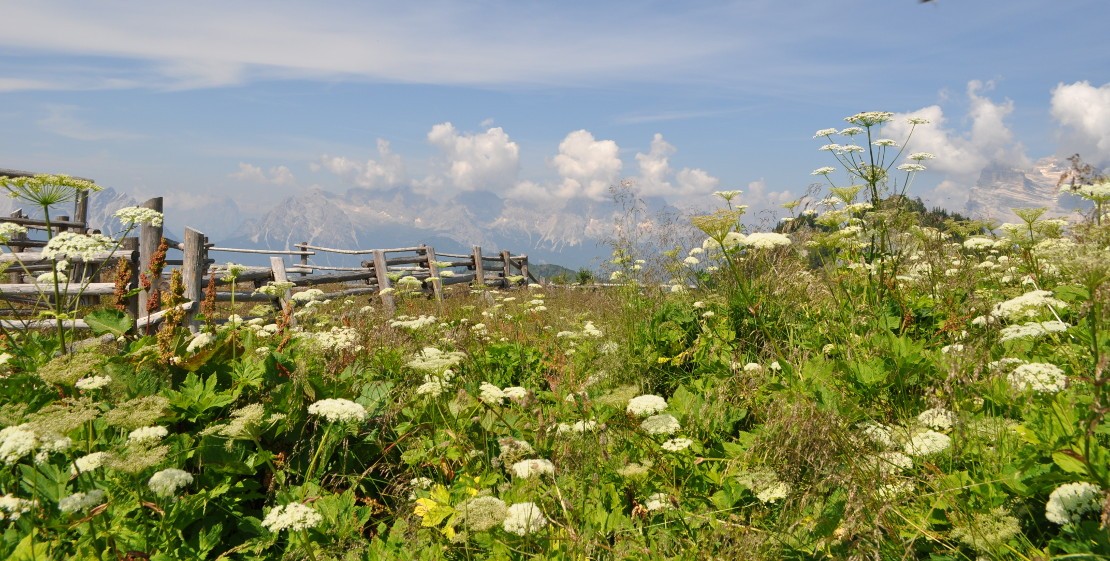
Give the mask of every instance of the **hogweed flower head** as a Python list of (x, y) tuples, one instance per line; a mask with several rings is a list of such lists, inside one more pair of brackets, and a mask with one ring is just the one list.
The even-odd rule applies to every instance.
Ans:
[(164, 217), (162, 213), (150, 208), (140, 207), (125, 207), (118, 210), (113, 214), (124, 226), (131, 226), (141, 224), (145, 224), (157, 227), (162, 225)]
[(175, 468), (168, 468), (155, 473), (148, 481), (148, 486), (156, 495), (163, 496), (173, 496), (177, 491), (193, 482), (193, 476), (187, 472), (183, 470)]
[(540, 508), (535, 503), (529, 502), (524, 503), (517, 503), (508, 507), (505, 520), (502, 525), (503, 529), (508, 532), (520, 536), (524, 536), (539, 531), (549, 523)]
[(301, 503), (292, 503), (275, 507), (266, 515), (262, 522), (262, 526), (275, 533), (285, 530), (292, 531), (300, 531), (315, 527), (323, 520), (322, 516), (311, 507)]
[(1046, 504), (1046, 518), (1053, 523), (1061, 525), (1079, 522), (1085, 514), (1097, 512), (1101, 505), (1103, 493), (1099, 486), (1086, 482), (1076, 482), (1064, 484), (1058, 487), (1051, 493)]
[(368, 413), (364, 407), (352, 401), (344, 399), (334, 399), (330, 398), (315, 402), (308, 407), (308, 413), (314, 415), (322, 417), (328, 422), (341, 423), (362, 422), (368, 417)]
[(82, 492), (74, 493), (59, 500), (58, 505), (58, 509), (64, 513), (77, 513), (86, 511), (103, 503), (106, 496), (105, 491), (98, 489), (94, 489), (86, 493)]
[(875, 111), (863, 112), (845, 118), (845, 121), (863, 127), (870, 127), (890, 121), (893, 117), (893, 113), (889, 112)]
[(653, 415), (667, 409), (667, 402), (663, 397), (651, 394), (636, 396), (630, 400), (626, 408), (627, 413), (635, 416), (642, 417)]

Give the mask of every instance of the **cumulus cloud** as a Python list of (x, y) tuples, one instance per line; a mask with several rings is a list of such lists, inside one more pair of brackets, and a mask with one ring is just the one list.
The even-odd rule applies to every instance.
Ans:
[(1051, 114), (1063, 128), (1062, 133), (1061, 146), (1068, 152), (1077, 152), (1087, 161), (1100, 165), (1110, 164), (1110, 82), (1097, 88), (1085, 80), (1069, 84), (1060, 83), (1052, 92), (1051, 105)]
[(229, 174), (229, 177), (242, 181), (265, 184), (282, 185), (296, 185), (296, 179), (288, 167), (281, 165), (270, 168), (268, 174), (260, 167), (248, 163), (240, 162), (238, 165), (239, 170)]
[(1012, 132), (1006, 123), (1006, 119), (1014, 110), (1014, 103), (1008, 99), (997, 103), (982, 94), (993, 89), (993, 83), (974, 80), (968, 83), (966, 93), (969, 103), (967, 118), (971, 123), (966, 131), (958, 131), (949, 123), (948, 118), (940, 106), (934, 105), (906, 113), (896, 114), (893, 121), (884, 126), (884, 135), (899, 141), (904, 140), (911, 127), (906, 120), (911, 117), (920, 117), (930, 120), (929, 124), (917, 126), (910, 141), (907, 152), (929, 152), (937, 155), (936, 159), (925, 162), (929, 170), (947, 175), (948, 179), (970, 186), (982, 169), (994, 162), (1026, 167), (1030, 163), (1022, 145), (1015, 140)]
[(583, 196), (597, 200), (607, 197), (609, 187), (617, 181), (623, 164), (619, 156), (619, 148), (614, 140), (596, 140), (591, 132), (583, 129), (569, 133), (559, 145), (559, 152), (552, 160), (552, 164), (563, 180), (556, 193), (559, 198), (569, 198)]
[(390, 143), (383, 139), (377, 139), (377, 159), (368, 159), (364, 164), (341, 156), (335, 156), (323, 155), (318, 162), (312, 163), (310, 167), (314, 172), (323, 169), (359, 186), (373, 189), (378, 188), (390, 187), (402, 184), (405, 179), (405, 167), (401, 156), (392, 152)]
[(655, 133), (648, 153), (638, 152), (635, 157), (639, 165), (640, 175), (635, 181), (635, 189), (643, 196), (684, 196), (709, 193), (719, 184), (719, 180), (703, 170), (694, 168), (686, 168), (676, 171), (671, 167), (669, 159), (676, 151), (675, 147), (666, 141), (660, 133)]
[(769, 188), (765, 180), (763, 178), (747, 183), (747, 188), (742, 194), (739, 202), (743, 204), (748, 204), (754, 209), (777, 209), (784, 203), (792, 201), (797, 197), (791, 191), (787, 190), (774, 191)]
[(422, 184), (426, 189), (440, 187), (458, 190), (480, 190), (505, 191), (513, 187), (519, 173), (519, 147), (500, 127), (490, 128), (481, 133), (460, 133), (449, 121), (432, 127), (427, 136), (429, 143), (441, 150), (443, 167), (440, 173), (425, 180)]

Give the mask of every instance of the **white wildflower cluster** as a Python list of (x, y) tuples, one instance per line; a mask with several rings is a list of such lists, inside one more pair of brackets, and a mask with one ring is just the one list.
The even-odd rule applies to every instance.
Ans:
[(111, 376), (105, 375), (103, 376), (90, 376), (81, 378), (75, 383), (75, 387), (82, 390), (89, 391), (103, 388), (107, 386), (112, 380)]
[(338, 326), (333, 326), (327, 331), (307, 333), (301, 335), (309, 341), (313, 347), (323, 352), (344, 353), (353, 353), (361, 351), (364, 347), (359, 343), (360, 337), (358, 330), (354, 328)]
[(95, 489), (86, 493), (82, 492), (74, 493), (63, 498), (58, 501), (58, 510), (64, 513), (77, 513), (84, 512), (103, 503), (107, 494), (103, 490)]
[(658, 512), (671, 509), (673, 508), (669, 495), (664, 492), (657, 492), (647, 497), (647, 499), (643, 504), (645, 509), (650, 512)]
[(207, 332), (198, 332), (192, 336), (188, 345), (187, 344), (186, 352), (193, 353), (208, 346), (215, 341), (215, 336)]
[(940, 453), (948, 449), (951, 444), (951, 438), (945, 434), (931, 430), (925, 430), (913, 434), (905, 443), (903, 447), (904, 453), (911, 456), (926, 456)]
[(76, 475), (93, 471), (101, 467), (112, 457), (110, 453), (101, 451), (91, 453), (76, 459), (71, 466), (71, 474)]
[(285, 530), (292, 531), (300, 531), (315, 527), (323, 520), (322, 516), (311, 507), (301, 503), (292, 503), (275, 507), (266, 515), (261, 524), (268, 530), (275, 533)]
[(752, 491), (761, 502), (772, 503), (785, 498), (791, 490), (790, 485), (782, 481), (774, 471), (765, 469), (742, 472), (737, 478), (738, 482)]
[(548, 523), (546, 517), (537, 505), (531, 502), (511, 504), (508, 508), (502, 526), (505, 531), (520, 536), (524, 536), (542, 530)]
[(1060, 309), (1068, 307), (1066, 303), (1058, 299), (1052, 297), (1052, 292), (1045, 290), (1035, 290), (995, 305), (990, 313), (992, 317), (1011, 321), (1026, 318), (1036, 317), (1050, 308)]
[(262, 339), (268, 338), (274, 335), (278, 332), (279, 328), (275, 323), (266, 323), (264, 319), (260, 318), (256, 318), (246, 322), (247, 329), (252, 333), (254, 337)]
[(329, 398), (317, 401), (308, 406), (308, 413), (314, 415), (324, 418), (326, 421), (336, 423), (345, 423), (362, 422), (367, 419), (368, 413), (363, 406), (352, 401), (344, 399)]
[(514, 402), (519, 403), (526, 399), (529, 393), (526, 388), (518, 386), (511, 386), (503, 389), (502, 392), (504, 396)]
[(6, 223), (0, 223), (0, 243), (6, 244), (12, 239), (16, 237), (27, 233), (27, 229), (23, 226), (17, 224), (5, 222)]
[(142, 224), (146, 224), (156, 227), (163, 225), (163, 213), (144, 207), (136, 207), (125, 207), (116, 211), (114, 215), (125, 227)]
[(506, 503), (497, 497), (486, 495), (481, 495), (465, 500), (454, 508), (457, 515), (457, 522), (465, 529), (472, 532), (481, 532), (490, 530), (503, 524), (508, 514), (508, 507)]
[(528, 479), (545, 475), (554, 475), (555, 467), (551, 461), (544, 459), (526, 459), (513, 463), (509, 468), (515, 478), (524, 479)]
[(511, 465), (536, 453), (534, 449), (527, 441), (508, 437), (498, 439), (500, 450), (496, 461), (499, 465)]
[(416, 317), (401, 315), (394, 320), (390, 321), (390, 326), (396, 328), (401, 328), (416, 331), (428, 326), (437, 324), (438, 320), (435, 316), (423, 315)]
[(170, 468), (155, 472), (148, 481), (148, 487), (157, 495), (166, 497), (175, 495), (177, 491), (193, 482), (193, 476), (187, 472), (183, 470), (175, 468)]
[(1013, 340), (1030, 338), (1031, 339), (1039, 338), (1046, 335), (1063, 332), (1070, 328), (1070, 325), (1064, 322), (1056, 320), (1051, 320), (1042, 322), (1028, 322), (1024, 324), (1007, 326), (1001, 329), (1000, 334), (1000, 342), (1007, 342)]
[(1056, 393), (1063, 390), (1067, 383), (1067, 377), (1063, 370), (1055, 365), (1047, 363), (1025, 363), (1017, 366), (1007, 375), (1007, 379), (1013, 388), (1019, 391), (1030, 389), (1038, 393)]
[(432, 347), (426, 347), (407, 363), (407, 366), (416, 370), (427, 372), (441, 372), (457, 365), (466, 357), (465, 353), (458, 351), (445, 351)]
[(658, 414), (646, 418), (641, 424), (641, 428), (650, 434), (655, 435), (667, 435), (672, 434), (681, 429), (681, 425), (675, 417), (669, 414)]
[(280, 298), (296, 284), (287, 281), (283, 282), (271, 281), (265, 285), (256, 289), (254, 292), (267, 295), (273, 298)]
[(653, 415), (662, 412), (667, 408), (667, 402), (663, 397), (651, 394), (636, 396), (630, 400), (626, 408), (627, 413), (639, 417), (643, 417)]
[(168, 429), (161, 426), (148, 426), (136, 429), (130, 432), (128, 436), (129, 442), (143, 444), (157, 442), (168, 436)]
[(55, 283), (62, 285), (68, 283), (69, 279), (67, 275), (59, 271), (48, 271), (35, 277), (35, 282), (39, 284), (45, 284), (52, 285)]
[(327, 300), (326, 295), (323, 291), (319, 289), (312, 288), (295, 293), (291, 295), (290, 300), (296, 305), (301, 306), (305, 306), (310, 304)]
[(557, 434), (582, 434), (587, 432), (591, 432), (597, 429), (598, 423), (594, 420), (584, 420), (573, 423), (559, 423), (555, 429)]
[(423, 383), (415, 389), (417, 395), (426, 395), (433, 398), (440, 396), (448, 389), (455, 373), (450, 369), (446, 369), (441, 372), (430, 372), (424, 375)]
[(1051, 493), (1046, 504), (1046, 518), (1053, 523), (1061, 525), (1079, 522), (1085, 514), (1098, 512), (1101, 508), (1103, 493), (1099, 486), (1085, 482), (1066, 483), (1058, 487)]
[(865, 439), (882, 448), (887, 449), (895, 447), (895, 441), (893, 433), (890, 427), (874, 421), (867, 421), (856, 425), (856, 428)]
[(912, 469), (914, 464), (912, 458), (904, 453), (899, 451), (884, 451), (875, 456), (873, 460), (875, 467), (880, 473), (888, 475)]
[(951, 429), (954, 425), (957, 419), (956, 413), (943, 408), (931, 408), (920, 413), (917, 417), (918, 422), (924, 426), (939, 431), (945, 431)]
[(776, 247), (782, 247), (791, 245), (791, 241), (789, 237), (783, 234), (771, 232), (758, 232), (747, 235), (744, 239), (742, 245), (756, 249), (772, 249)]
[(56, 259), (63, 255), (69, 258), (79, 258), (84, 261), (88, 261), (92, 259), (98, 254), (109, 250), (116, 246), (116, 241), (106, 236), (99, 234), (80, 234), (73, 232), (60, 232), (48, 241), (42, 252), (43, 257), (49, 259)]
[(909, 481), (901, 480), (890, 483), (879, 485), (876, 490), (878, 498), (888, 501), (893, 500), (908, 494), (914, 490), (914, 486)]
[(497, 386), (484, 381), (479, 388), (479, 400), (489, 405), (500, 405), (507, 396), (503, 390)]
[(19, 498), (11, 494), (6, 494), (0, 497), (0, 521), (7, 520), (18, 520), (24, 514), (28, 513), (37, 504), (33, 501)]
[(1064, 191), (1098, 203), (1103, 203), (1110, 202), (1110, 181), (1104, 181), (1102, 182), (1076, 186), (1073, 188), (1065, 188)]
[(665, 450), (671, 452), (679, 452), (687, 449), (693, 444), (693, 440), (682, 437), (676, 437), (666, 441), (660, 446)]
[(69, 449), (72, 443), (68, 437), (52, 434), (40, 434), (34, 431), (28, 423), (16, 426), (6, 427), (0, 431), (0, 461), (7, 465), (13, 464), (25, 457), (34, 454), (34, 462), (41, 463), (46, 461), (50, 454), (63, 452)]

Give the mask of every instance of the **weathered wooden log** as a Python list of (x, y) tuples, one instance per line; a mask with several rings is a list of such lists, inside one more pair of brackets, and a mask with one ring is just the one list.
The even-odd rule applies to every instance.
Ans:
[[(163, 234), (163, 227), (144, 223), (139, 227), (139, 269), (135, 274), (149, 273), (151, 261), (161, 242)], [(159, 212), (163, 212), (163, 197), (154, 197), (142, 203), (141, 207), (151, 209)], [(139, 309), (145, 311), (150, 295), (145, 291), (140, 291), (138, 302)]]
[(391, 282), (387, 274), (387, 267), (383, 250), (375, 250), (373, 253), (374, 265), (374, 271), (379, 289), (380, 297), (388, 315), (392, 316), (396, 310), (393, 296), (390, 291), (392, 287)]

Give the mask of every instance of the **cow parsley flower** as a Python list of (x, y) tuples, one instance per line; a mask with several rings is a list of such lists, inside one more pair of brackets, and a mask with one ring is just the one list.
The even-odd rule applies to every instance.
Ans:
[(502, 525), (503, 529), (508, 532), (520, 536), (524, 536), (539, 531), (547, 525), (548, 521), (538, 506), (531, 502), (517, 503), (508, 507), (505, 519)]
[(438, 323), (438, 319), (434, 316), (426, 315), (422, 315), (414, 318), (409, 316), (398, 316), (397, 319), (390, 321), (390, 326), (396, 328), (403, 328), (411, 331), (415, 331)]
[(128, 438), (129, 441), (135, 443), (150, 443), (160, 441), (168, 435), (168, 431), (165, 427), (159, 426), (150, 426), (146, 427), (141, 427), (130, 432)]
[(856, 127), (847, 127), (838, 132), (839, 134), (845, 136), (852, 137), (863, 133), (863, 129)]
[(873, 145), (883, 147), (895, 147), (899, 145), (895, 140), (886, 138), (882, 138), (872, 142)]
[(327, 331), (302, 334), (309, 339), (313, 347), (323, 352), (342, 353), (355, 353), (360, 351), (364, 348), (359, 342), (361, 338), (357, 329), (348, 327), (334, 326)]
[(815, 132), (813, 136), (814, 139), (822, 137), (827, 137), (838, 133), (838, 129), (832, 128), (828, 128), (824, 129), (821, 129)]
[(875, 458), (875, 465), (881, 473), (889, 474), (912, 469), (914, 464), (912, 458), (902, 452), (896, 451), (886, 451), (878, 454)]
[(27, 233), (27, 229), (23, 226), (12, 223), (6, 223), (0, 223), (0, 243), (7, 244), (12, 239), (16, 237)]
[(572, 424), (564, 423), (559, 423), (556, 427), (556, 434), (566, 434), (570, 433), (579, 434), (592, 431), (597, 428), (597, 422), (593, 420), (585, 420), (581, 421), (578, 421)]
[(921, 172), (927, 170), (926, 166), (920, 164), (914, 163), (907, 163), (898, 165), (896, 169), (906, 172), (910, 173), (915, 172)]
[(147, 224), (156, 227), (163, 225), (163, 213), (157, 211), (149, 208), (132, 206), (119, 209), (113, 215), (125, 226), (131, 226), (141, 224)]
[(28, 424), (3, 428), (0, 432), (0, 460), (9, 465), (14, 464), (24, 457), (34, 452), (38, 444), (38, 439), (34, 431), (30, 429)]
[(926, 152), (919, 152), (910, 154), (909, 159), (917, 162), (934, 159), (937, 157), (934, 154)]
[(272, 532), (276, 533), (284, 530), (299, 531), (315, 527), (323, 520), (322, 516), (311, 507), (301, 503), (292, 503), (275, 507), (266, 515), (262, 522), (262, 526)]
[(1070, 328), (1069, 324), (1056, 320), (1051, 320), (1042, 322), (1028, 322), (1024, 324), (1006, 326), (1000, 330), (1000, 342), (1006, 342), (1017, 339), (1032, 338), (1037, 338), (1054, 333), (1058, 333), (1063, 332)]
[(1067, 303), (1052, 297), (1052, 292), (1045, 290), (1035, 290), (997, 304), (992, 308), (991, 316), (1010, 320), (1014, 320), (1029, 317), (1035, 317), (1043, 312), (1048, 308), (1062, 309), (1067, 307)]
[(215, 340), (215, 336), (206, 332), (198, 332), (191, 338), (185, 352), (191, 353), (195, 352), (209, 345)]
[(919, 414), (916, 418), (921, 424), (934, 430), (943, 431), (950, 429), (955, 424), (957, 417), (955, 413), (943, 408), (931, 408)]
[(684, 450), (693, 444), (692, 440), (687, 438), (679, 437), (677, 438), (673, 438), (664, 442), (661, 446), (664, 450), (672, 452), (679, 452)]
[(116, 241), (106, 236), (99, 234), (80, 234), (73, 232), (60, 232), (48, 241), (42, 252), (43, 257), (49, 259), (55, 259), (63, 255), (70, 259), (76, 257), (86, 261), (91, 260), (98, 254), (109, 250), (116, 246)]
[(527, 479), (537, 476), (548, 475), (553, 475), (555, 470), (553, 463), (545, 459), (528, 459), (516, 462), (510, 466), (510, 470), (516, 478)]
[(183, 470), (175, 468), (168, 468), (155, 473), (151, 477), (148, 482), (148, 486), (156, 495), (163, 496), (173, 496), (177, 491), (193, 482), (193, 476), (187, 472)]
[(466, 530), (476, 532), (487, 531), (502, 524), (507, 517), (508, 509), (506, 503), (499, 498), (487, 495), (467, 499), (456, 507), (457, 520)]
[(104, 376), (92, 376), (79, 379), (75, 384), (75, 387), (82, 390), (89, 391), (103, 388), (111, 382), (111, 377), (106, 375)]
[(842, 146), (838, 144), (834, 143), (829, 143), (831, 144), (826, 144), (820, 147), (819, 150), (824, 151), (833, 151), (838, 152), (842, 150)]
[(650, 512), (657, 512), (672, 509), (673, 507), (668, 494), (664, 492), (658, 492), (649, 496), (643, 505), (646, 510)]
[(1046, 517), (1049, 521), (1061, 525), (1079, 522), (1084, 514), (1097, 512), (1100, 508), (1103, 494), (1099, 486), (1086, 482), (1074, 482), (1059, 486), (1051, 493), (1046, 504)]
[(876, 111), (862, 112), (843, 119), (850, 123), (863, 127), (870, 127), (890, 121), (893, 117), (893, 113), (889, 112)]
[(500, 451), (497, 459), (503, 465), (511, 465), (535, 453), (533, 447), (526, 441), (509, 437), (505, 437), (498, 440)]
[(411, 360), (406, 364), (411, 368), (422, 371), (429, 372), (441, 372), (458, 364), (466, 357), (465, 353), (457, 351), (445, 352), (433, 347), (426, 347)]
[(491, 405), (500, 405), (507, 396), (503, 390), (496, 386), (487, 382), (483, 382), (479, 387), (479, 399), (484, 403)]
[(636, 416), (642, 417), (652, 415), (661, 412), (667, 408), (667, 402), (663, 397), (651, 394), (646, 394), (632, 398), (629, 402), (626, 408), (627, 413)]
[(682, 428), (678, 421), (674, 416), (667, 414), (660, 414), (648, 417), (641, 423), (641, 427), (650, 434), (657, 435), (666, 435), (673, 434)]
[(24, 514), (28, 513), (35, 505), (34, 501), (19, 498), (11, 494), (0, 496), (0, 521), (6, 520), (18, 520)]
[(744, 241), (744, 245), (757, 249), (770, 249), (782, 246), (788, 246), (792, 243), (789, 237), (780, 233), (768, 232), (758, 232), (747, 235)]
[(343, 399), (334, 399), (330, 398), (315, 402), (308, 407), (308, 413), (322, 417), (329, 422), (347, 423), (365, 421), (368, 416), (366, 409), (361, 405), (349, 400)]
[(811, 175), (827, 175), (834, 172), (835, 168), (827, 166), (821, 167), (816, 169), (811, 172)]
[(1038, 393), (1057, 393), (1065, 388), (1067, 381), (1067, 377), (1062, 369), (1055, 365), (1047, 363), (1026, 363), (1018, 366), (1007, 375), (1007, 379), (1014, 388), (1019, 391), (1030, 389)]
[(505, 387), (502, 391), (505, 397), (515, 402), (519, 402), (525, 399), (528, 395), (528, 390), (525, 388), (517, 386)]
[(915, 434), (904, 444), (903, 451), (910, 456), (925, 456), (939, 453), (949, 448), (951, 444), (951, 438), (944, 434), (931, 430), (927, 430)]
[(71, 475), (90, 472), (103, 466), (111, 457), (110, 453), (101, 451), (91, 453), (75, 460), (71, 468)]
[(103, 490), (95, 489), (87, 493), (81, 492), (74, 493), (59, 500), (58, 505), (59, 510), (64, 513), (74, 513), (83, 512), (93, 507), (103, 504), (106, 494)]

